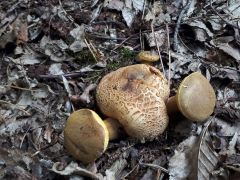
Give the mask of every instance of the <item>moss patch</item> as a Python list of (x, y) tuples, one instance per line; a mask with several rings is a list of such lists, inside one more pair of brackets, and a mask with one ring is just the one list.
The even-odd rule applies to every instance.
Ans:
[(121, 67), (127, 66), (133, 64), (134, 64), (134, 60), (136, 55), (136, 52), (133, 51), (126, 48), (122, 48), (121, 50), (120, 48), (119, 55), (117, 57), (112, 60), (108, 60), (106, 69), (108, 70), (106, 71), (112, 71), (117, 69)]
[(83, 49), (82, 51), (78, 52), (73, 55), (75, 59), (75, 62), (78, 64), (83, 65), (87, 65), (96, 63), (96, 61), (93, 56), (91, 52), (87, 49)]

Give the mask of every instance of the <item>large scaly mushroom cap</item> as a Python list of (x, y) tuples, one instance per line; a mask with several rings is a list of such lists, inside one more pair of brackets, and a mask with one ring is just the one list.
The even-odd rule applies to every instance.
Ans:
[(159, 70), (151, 66), (143, 64), (138, 64), (121, 68), (108, 74), (102, 78), (97, 88), (96, 95), (96, 99), (99, 107), (102, 112), (109, 117), (117, 119), (122, 125), (127, 133), (131, 136), (141, 139), (145, 138), (150, 139), (154, 138), (160, 134), (164, 131), (168, 124), (168, 117), (166, 108), (165, 104), (169, 95), (169, 87), (166, 80)]

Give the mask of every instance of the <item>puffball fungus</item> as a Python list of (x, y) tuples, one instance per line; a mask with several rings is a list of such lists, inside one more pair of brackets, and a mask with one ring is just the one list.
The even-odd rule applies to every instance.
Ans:
[(178, 89), (176, 96), (170, 97), (167, 103), (168, 114), (169, 113), (171, 113), (179, 111), (186, 117), (190, 120), (195, 121), (203, 121), (205, 120), (213, 113), (216, 101), (216, 96), (214, 91), (213, 88), (209, 82), (202, 74), (198, 72), (194, 72), (185, 78), (184, 79), (181, 83)]
[(64, 145), (69, 154), (70, 154), (75, 158), (79, 160), (85, 164), (87, 164), (96, 160), (106, 150), (109, 140), (118, 137), (117, 130), (115, 128), (119, 127), (118, 122), (111, 119), (104, 121), (99, 117), (97, 113), (89, 109), (81, 109), (72, 113), (69, 117), (66, 124), (64, 131)]
[(154, 138), (163, 132), (166, 128), (168, 124), (168, 118), (166, 106), (165, 104), (169, 96), (169, 87), (167, 81), (158, 69), (145, 64), (139, 64), (123, 67), (110, 73), (103, 77), (98, 86), (96, 92), (96, 97), (97, 103), (102, 113), (109, 117), (116, 119), (120, 122), (128, 135), (140, 139), (150, 139)]

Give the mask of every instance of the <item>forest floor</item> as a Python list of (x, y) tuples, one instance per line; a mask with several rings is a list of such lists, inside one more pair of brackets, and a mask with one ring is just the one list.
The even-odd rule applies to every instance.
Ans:
[[(21, 0), (0, 0), (0, 7), (0, 179), (16, 179), (20, 180), (35, 179), (81, 179), (90, 178), (111, 180), (116, 179), (139, 179), (143, 180), (164, 179), (239, 179), (240, 175), (240, 42), (240, 0), (172, 0), (168, 1), (126, 0), (98, 0), (86, 1), (64, 0), (35, 1)], [(152, 64), (157, 68), (170, 80), (171, 95), (175, 95), (179, 85), (184, 78), (193, 72), (199, 71), (209, 80), (215, 92), (217, 99), (213, 114), (204, 123), (196, 123), (186, 119), (180, 114), (170, 118), (169, 126), (165, 132), (157, 138), (151, 141), (141, 142), (129, 137), (123, 137), (110, 142), (105, 153), (94, 162), (87, 166), (76, 160), (67, 153), (63, 145), (64, 138), (63, 131), (67, 119), (72, 111), (83, 108), (90, 108), (100, 114), (95, 98), (95, 89), (101, 79), (104, 75), (121, 67), (138, 63), (135, 59), (136, 55), (143, 50), (153, 51), (161, 56), (161, 60)]]

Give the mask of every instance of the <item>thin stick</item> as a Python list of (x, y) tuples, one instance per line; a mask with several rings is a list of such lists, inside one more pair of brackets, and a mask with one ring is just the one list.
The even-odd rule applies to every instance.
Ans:
[(16, 89), (24, 90), (25, 91), (38, 92), (39, 90), (39, 92), (43, 90), (36, 89), (36, 90), (25, 88), (20, 87), (11, 85), (3, 85), (4, 87), (8, 87)]
[(147, 5), (146, 0), (144, 0), (143, 9), (142, 13), (143, 11), (142, 16), (142, 21), (144, 19), (145, 15), (146, 3)]
[(67, 13), (65, 9), (63, 7), (61, 0), (59, 0), (59, 4), (67, 18), (77, 27), (79, 27), (79, 25), (75, 22), (73, 17)]
[(144, 50), (144, 44), (142, 38), (142, 30), (140, 28), (139, 36), (140, 40), (140, 44), (141, 50)]
[(168, 24), (166, 22), (166, 26), (167, 38), (167, 47), (168, 51), (167, 49), (168, 52), (169, 66), (168, 80), (168, 84), (170, 88), (170, 85), (171, 81), (170, 83), (171, 77), (171, 56), (170, 45), (169, 30)]
[(170, 172), (166, 169), (160, 166), (155, 164), (143, 163), (140, 161), (139, 160), (139, 164), (145, 166), (150, 167), (156, 169), (161, 169), (163, 172), (168, 173)]
[(120, 179), (126, 179), (138, 166), (138, 164), (137, 164), (131, 169), (133, 170), (131, 170), (126, 174), (125, 174), (123, 178)]
[(178, 34), (181, 23), (182, 17), (183, 19), (184, 14), (188, 9), (192, 1), (193, 0), (188, 0), (187, 3), (181, 11), (179, 15), (175, 29), (173, 43), (173, 48), (176, 53), (179, 49), (178, 49), (179, 47)]
[(155, 43), (157, 47), (159, 58), (160, 56), (160, 60), (163, 71), (164, 76), (166, 77), (165, 71), (162, 59), (159, 47), (159, 45), (156, 38), (155, 33), (153, 26), (153, 21), (151, 24), (151, 29), (154, 36)]
[(98, 61), (95, 54), (90, 46), (90, 45), (86, 39), (84, 39), (84, 43), (85, 42), (87, 46), (94, 58), (97, 63)]
[(25, 138), (31, 127), (29, 125), (29, 127), (25, 133), (21, 141), (19, 148), (21, 149), (23, 142)]
[(124, 40), (118, 45), (113, 49), (110, 51), (112, 52), (116, 50), (121, 47), (124, 43), (130, 39), (131, 39), (132, 36), (130, 36)]

